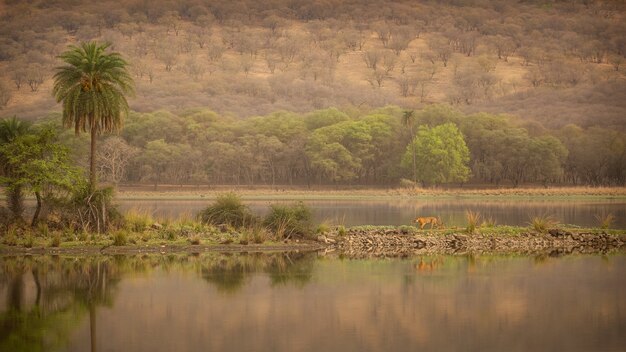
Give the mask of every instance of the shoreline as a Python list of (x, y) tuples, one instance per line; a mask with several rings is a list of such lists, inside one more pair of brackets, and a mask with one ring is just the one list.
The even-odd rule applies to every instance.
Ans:
[(168, 243), (116, 246), (109, 244), (102, 246), (77, 243), (59, 247), (41, 246), (29, 248), (22, 246), (0, 246), (0, 257), (39, 255), (121, 255), (156, 254), (220, 252), (226, 253), (249, 252), (269, 253), (276, 252), (312, 252), (317, 251), (336, 254), (348, 258), (383, 257), (401, 257), (425, 255), (507, 254), (534, 255), (549, 255), (626, 253), (626, 230), (582, 230), (552, 229), (545, 233), (532, 232), (526, 229), (518, 229), (513, 232), (500, 232), (487, 229), (475, 234), (469, 234), (460, 230), (442, 232), (432, 231), (418, 231), (406, 226), (390, 227), (357, 226), (345, 229), (334, 229), (319, 235), (315, 240), (291, 240), (278, 243), (256, 244), (210, 244)]

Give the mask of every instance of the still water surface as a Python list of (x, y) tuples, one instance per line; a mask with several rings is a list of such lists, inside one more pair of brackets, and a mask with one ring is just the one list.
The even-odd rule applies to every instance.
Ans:
[[(311, 208), (316, 224), (324, 221), (334, 224), (342, 224), (346, 226), (363, 225), (397, 225), (410, 224), (412, 219), (419, 216), (439, 216), (447, 226), (466, 226), (465, 210), (478, 211), (486, 219), (490, 218), (500, 225), (526, 226), (532, 216), (550, 215), (563, 224), (570, 224), (586, 227), (595, 227), (599, 225), (595, 215), (612, 213), (615, 217), (614, 228), (626, 229), (626, 199), (574, 200), (501, 200), (448, 199), (414, 200), (400, 199), (396, 200), (307, 200), (303, 202)], [(176, 217), (182, 214), (193, 216), (212, 201), (145, 200), (135, 201), (119, 201), (120, 206), (123, 211), (133, 208), (151, 213), (158, 217)], [(256, 214), (263, 214), (268, 211), (270, 204), (288, 204), (294, 201), (274, 200), (244, 200)]]
[(0, 351), (419, 351), (626, 351), (626, 256), (574, 256), (558, 258), (542, 257), (442, 256), (401, 259), (344, 260), (309, 254), (206, 254), (182, 255), (71, 257), (0, 257)]

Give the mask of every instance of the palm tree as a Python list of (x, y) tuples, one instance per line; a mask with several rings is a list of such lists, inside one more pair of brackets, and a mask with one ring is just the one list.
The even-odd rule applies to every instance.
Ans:
[(71, 49), (58, 56), (67, 64), (58, 68), (54, 78), (53, 94), (58, 102), (62, 102), (63, 118), (64, 127), (74, 127), (76, 135), (89, 131), (91, 140), (90, 159), (90, 187), (93, 192), (96, 187), (95, 155), (96, 151), (96, 139), (100, 134), (119, 130), (123, 124), (123, 116), (128, 113), (129, 108), (125, 94), (133, 94), (133, 81), (127, 69), (128, 63), (117, 53), (104, 53), (110, 44), (99, 44), (95, 42), (87, 42), (77, 46), (70, 46)]
[[(17, 138), (30, 133), (31, 129), (30, 123), (17, 119), (17, 117), (11, 117), (13, 118), (1, 119), (0, 122), (0, 146), (11, 143)], [(23, 202), (23, 187), (19, 184), (6, 188), (7, 202), (8, 207), (16, 220), (21, 220), (24, 209)], [(10, 165), (6, 160), (4, 156), (0, 152), (0, 175), (4, 175), (10, 177), (14, 172)]]

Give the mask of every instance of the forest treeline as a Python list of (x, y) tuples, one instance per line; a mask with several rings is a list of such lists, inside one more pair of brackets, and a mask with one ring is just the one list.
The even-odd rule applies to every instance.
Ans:
[(461, 0), (434, 1), (396, 0), (342, 1), (278, 0), (269, 1), (171, 0), (88, 1), (72, 0), (4, 0), (0, 8), (0, 109), (4, 108), (7, 116), (15, 115), (32, 119), (46, 114), (56, 106), (51, 94), (53, 68), (59, 65), (57, 57), (68, 45), (92, 40), (107, 41), (130, 62), (138, 93), (130, 103), (135, 111), (149, 112), (161, 109), (174, 111), (207, 106), (219, 113), (245, 117), (285, 110), (303, 113), (330, 107), (397, 105), (407, 109), (419, 109), (430, 103), (449, 103), (466, 112), (511, 113), (536, 120), (549, 127), (562, 127), (570, 122), (585, 127), (596, 125), (624, 128), (625, 83), (622, 66), (626, 52), (625, 1)]
[[(582, 128), (571, 123), (559, 129), (547, 129), (535, 123), (529, 124), (516, 118), (485, 113), (467, 115), (448, 105), (432, 105), (420, 110), (408, 110), (393, 106), (369, 110), (340, 110), (333, 108), (318, 110), (307, 113), (280, 112), (244, 119), (218, 114), (206, 109), (193, 109), (177, 114), (165, 111), (146, 113), (131, 112), (119, 136), (107, 136), (100, 141), (97, 162), (100, 180), (113, 183), (131, 183), (205, 185), (364, 185), (411, 186), (415, 182), (428, 186), (465, 183), (516, 186), (520, 184), (599, 185), (624, 185), (626, 181), (626, 133), (601, 127)], [(72, 132), (60, 129), (60, 117), (54, 114), (47, 120), (56, 125), (62, 135), (58, 139), (69, 146), (79, 164), (88, 165), (88, 136), (75, 137)]]

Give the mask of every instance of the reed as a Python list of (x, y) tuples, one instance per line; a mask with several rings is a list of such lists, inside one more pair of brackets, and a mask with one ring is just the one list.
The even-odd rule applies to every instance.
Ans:
[(552, 216), (548, 214), (544, 214), (536, 216), (531, 218), (529, 224), (531, 228), (538, 232), (543, 233), (547, 232), (547, 230), (554, 227), (558, 225), (558, 221)]
[(467, 222), (466, 232), (470, 234), (474, 234), (476, 231), (476, 229), (480, 227), (481, 214), (479, 212), (475, 212), (471, 210), (466, 210), (465, 215)]
[(611, 228), (612, 225), (616, 219), (616, 217), (611, 213), (600, 213), (602, 214), (597, 214), (594, 216), (598, 222), (599, 227), (602, 229), (607, 229)]

